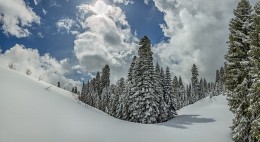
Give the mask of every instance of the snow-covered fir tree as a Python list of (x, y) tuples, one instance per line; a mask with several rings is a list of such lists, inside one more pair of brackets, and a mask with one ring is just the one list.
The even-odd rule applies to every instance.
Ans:
[(124, 113), (123, 113), (126, 101), (125, 103), (126, 86), (125, 81), (125, 80), (126, 79), (122, 78), (118, 80), (116, 84), (116, 91), (115, 93), (118, 97), (118, 103), (116, 107), (115, 117), (116, 116), (118, 118), (123, 118)]
[(169, 67), (166, 67), (165, 80), (165, 84), (164, 82), (165, 86), (164, 88), (165, 92), (165, 101), (169, 108), (168, 117), (168, 119), (170, 119), (176, 116), (177, 115), (176, 110), (176, 106), (174, 106), (178, 103), (175, 101), (177, 101), (173, 91), (174, 91), (172, 86), (171, 76), (170, 72)]
[(186, 93), (185, 88), (183, 84), (181, 76), (179, 78), (178, 84), (179, 82), (179, 91), (180, 101), (179, 105), (180, 103), (180, 108), (184, 107), (185, 105), (186, 107), (187, 97), (187, 93), (186, 95), (185, 91)]
[(252, 9), (250, 4), (248, 0), (240, 0), (234, 12), (235, 17), (230, 21), (229, 29), (230, 31), (228, 44), (229, 46), (228, 53), (226, 54), (227, 66), (226, 84), (229, 91), (228, 98), (231, 111), (235, 114), (235, 118), (233, 120), (232, 132), (233, 136), (233, 140), (236, 142), (249, 142), (251, 125), (250, 119), (251, 119), (248, 111), (249, 105), (249, 100), (248, 96), (251, 83), (251, 79), (249, 75), (248, 75), (250, 68), (248, 52), (250, 50), (249, 39), (249, 35), (251, 28), (249, 27), (253, 24), (250, 23), (251, 19), (251, 15)]
[(195, 64), (193, 64), (191, 71), (192, 75), (191, 80), (192, 89), (191, 90), (191, 98), (192, 96), (191, 101), (191, 103), (194, 103), (199, 100), (199, 82), (198, 78), (199, 74), (198, 75), (198, 70)]
[(199, 100), (205, 98), (205, 94), (204, 89), (203, 80), (201, 77), (199, 84)]
[(109, 86), (110, 84), (110, 69), (109, 65), (105, 65), (103, 69), (102, 70), (102, 74), (100, 79), (101, 93), (104, 88)]
[(155, 72), (155, 76), (154, 74), (155, 80), (154, 84), (155, 90), (155, 94), (159, 96), (159, 108), (160, 114), (159, 112), (158, 122), (164, 122), (168, 120), (168, 116), (169, 108), (165, 101), (165, 97), (164, 84), (164, 73), (163, 69), (161, 72), (161, 68), (158, 63), (156, 63)]
[(251, 86), (249, 98), (250, 102), (249, 110), (251, 117), (251, 127), (249, 140), (253, 142), (260, 141), (260, 91), (260, 1), (259, 1), (255, 4), (254, 8), (254, 12), (252, 16), (252, 30), (250, 33), (250, 45), (251, 49), (249, 52), (250, 58), (249, 62), (252, 67), (249, 73), (252, 78), (252, 86)]
[(135, 85), (134, 82), (133, 76), (135, 75), (134, 73), (134, 69), (137, 57), (135, 56), (134, 56), (131, 64), (129, 69), (126, 83), (126, 93), (124, 97), (125, 105), (124, 103), (123, 110), (124, 108), (123, 113), (123, 119), (125, 120), (129, 120), (129, 107), (131, 104), (132, 103), (130, 99), (129, 100), (129, 96), (132, 96), (134, 93), (135, 88), (133, 88), (133, 85)]
[(157, 122), (159, 114), (159, 96), (156, 95), (154, 87), (154, 73), (153, 60), (150, 41), (147, 36), (145, 36), (140, 40), (139, 44), (140, 46), (138, 52), (139, 57), (138, 57), (134, 68), (133, 85), (130, 86), (130, 90), (134, 89), (134, 94), (129, 95), (129, 99), (131, 103), (129, 107), (129, 115), (130, 121), (142, 123), (153, 123)]
[(105, 87), (102, 92), (101, 97), (101, 110), (105, 112), (108, 110), (108, 104), (111, 94), (110, 95), (111, 91), (110, 88), (111, 90), (110, 86), (107, 87)]
[(204, 77), (203, 83), (203, 87), (205, 95), (205, 98), (208, 93), (208, 84), (206, 79)]
[(220, 94), (223, 94), (225, 91), (225, 84), (224, 86), (225, 80), (225, 74), (224, 69), (222, 66), (220, 69), (219, 75), (220, 73), (220, 77), (219, 86), (220, 87), (219, 90)]
[(216, 96), (220, 94), (220, 74), (219, 70), (216, 70), (216, 74), (215, 83), (214, 92), (214, 96)]
[(179, 85), (177, 76), (174, 76), (173, 80), (172, 81), (173, 94), (172, 95), (172, 100), (175, 100), (172, 102), (174, 102), (176, 110), (179, 110), (180, 108), (180, 100), (181, 102), (180, 98), (179, 94), (180, 96), (179, 91)]

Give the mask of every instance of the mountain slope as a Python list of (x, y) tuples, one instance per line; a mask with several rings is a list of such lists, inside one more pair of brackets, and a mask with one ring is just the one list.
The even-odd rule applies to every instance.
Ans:
[(174, 141), (179, 142), (231, 142), (229, 125), (231, 125), (232, 114), (228, 109), (227, 102), (225, 96), (218, 96), (211, 99), (206, 98), (192, 105), (186, 107), (178, 111), (179, 116), (167, 122), (158, 124), (137, 124), (116, 119), (94, 108), (78, 103), (70, 92), (64, 90), (51, 85), (47, 83), (41, 82), (30, 77), (12, 70), (4, 68), (0, 66), (0, 141), (5, 142), (92, 142), (170, 142)]

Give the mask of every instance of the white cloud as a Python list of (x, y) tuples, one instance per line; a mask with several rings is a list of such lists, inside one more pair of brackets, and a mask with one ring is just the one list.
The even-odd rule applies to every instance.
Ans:
[(96, 71), (100, 70), (106, 64), (110, 65), (111, 70), (113, 78), (116, 79), (119, 77), (125, 76), (129, 67), (129, 63), (132, 59), (133, 49), (137, 46), (133, 43), (137, 39), (132, 35), (130, 27), (123, 12), (119, 7), (108, 5), (102, 1), (98, 0), (92, 5), (88, 5), (86, 4), (78, 6), (78, 11), (79, 22), (81, 26), (85, 31), (79, 34), (78, 34), (74, 43), (75, 44), (74, 49), (75, 54), (80, 64), (84, 70), (89, 71)]
[(148, 5), (150, 0), (144, 0), (144, 2), (147, 6)]
[(38, 37), (43, 38), (44, 37), (43, 33), (39, 32), (37, 34)]
[(42, 1), (40, 0), (34, 0), (34, 4), (37, 5)]
[(3, 24), (2, 27), (3, 32), (7, 35), (12, 35), (18, 37), (18, 38), (25, 37), (29, 36), (30, 34), (28, 27), (31, 27), (32, 22), (33, 23), (40, 24), (40, 17), (36, 15), (35, 11), (34, 13), (31, 7), (27, 6), (23, 0), (10, 0), (8, 1), (4, 0), (0, 0), (0, 23)]
[(76, 32), (71, 30), (74, 28), (77, 28), (78, 27), (77, 23), (73, 20), (69, 18), (63, 18), (65, 19), (60, 19), (56, 24), (57, 27), (59, 32), (63, 30), (64, 30), (68, 33), (77, 34), (77, 32), (75, 33)]
[(165, 25), (161, 25), (164, 35), (171, 39), (167, 42), (163, 42), (157, 45), (155, 51), (162, 63), (171, 67), (174, 75), (182, 75), (186, 82), (190, 80), (192, 63), (194, 63), (198, 65), (200, 75), (212, 81), (214, 80), (215, 70), (223, 66), (224, 60), (224, 55), (227, 50), (227, 46), (226, 42), (228, 39), (228, 25), (229, 21), (233, 15), (232, 11), (235, 7), (237, 3), (236, 1), (228, 0), (208, 1), (210, 0), (154, 0), (155, 5), (160, 11), (164, 13), (164, 19), (166, 23)]
[(58, 1), (54, 0), (51, 0), (50, 3), (50, 7), (61, 7), (61, 5), (56, 2)]
[(70, 66), (71, 66), (68, 59), (64, 59), (60, 61), (56, 60), (56, 59), (51, 57), (49, 54), (45, 54), (42, 56), (40, 56), (38, 50), (29, 48), (26, 48), (22, 45), (17, 44), (11, 48), (4, 53), (0, 54), (1, 65), (7, 66), (11, 63), (15, 66), (16, 70), (24, 73), (27, 68), (31, 70), (32, 72), (31, 76), (32, 76), (38, 79), (40, 76), (43, 77), (43, 80), (56, 86), (58, 81), (61, 82), (62, 86), (70, 90), (72, 86), (81, 86), (80, 82), (69, 79), (64, 76), (69, 73), (71, 69)]
[(44, 9), (42, 9), (43, 14), (46, 15), (47, 13), (48, 12)]
[(131, 4), (135, 3), (131, 0), (113, 0), (113, 3), (123, 3), (125, 5)]

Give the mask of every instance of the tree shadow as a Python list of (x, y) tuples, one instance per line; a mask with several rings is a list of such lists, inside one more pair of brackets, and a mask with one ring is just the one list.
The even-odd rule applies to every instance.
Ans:
[(207, 123), (214, 122), (216, 121), (212, 118), (199, 118), (200, 115), (179, 115), (174, 118), (166, 122), (158, 124), (158, 125), (162, 125), (164, 126), (177, 128), (186, 129), (188, 128), (187, 125), (191, 125), (195, 123)]

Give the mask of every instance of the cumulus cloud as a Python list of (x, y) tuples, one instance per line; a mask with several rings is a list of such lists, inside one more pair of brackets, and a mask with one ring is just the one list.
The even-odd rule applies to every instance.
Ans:
[(69, 62), (69, 59), (64, 59), (60, 61), (56, 60), (56, 59), (51, 57), (49, 54), (45, 54), (41, 57), (37, 49), (26, 48), (22, 45), (17, 44), (11, 48), (0, 55), (1, 65), (7, 66), (12, 63), (15, 67), (17, 71), (24, 72), (25, 74), (26, 69), (30, 69), (32, 72), (31, 76), (32, 76), (38, 79), (40, 76), (45, 81), (54, 85), (57, 85), (57, 81), (61, 82), (63, 88), (64, 87), (70, 90), (72, 86), (81, 86), (80, 82), (69, 79), (65, 77), (71, 70), (71, 66)]
[(5, 35), (12, 35), (18, 37), (18, 38), (30, 36), (30, 31), (28, 30), (29, 26), (30, 28), (32, 23), (40, 24), (40, 17), (36, 15), (36, 14), (32, 9), (32, 8), (25, 4), (26, 3), (22, 0), (11, 0), (7, 1), (4, 0), (0, 0), (0, 22), (2, 25), (2, 29)]
[(131, 0), (113, 0), (113, 3), (123, 3), (125, 5), (131, 4), (135, 3)]
[(227, 46), (226, 42), (228, 39), (228, 24), (233, 15), (233, 11), (238, 1), (226, 0), (211, 1), (207, 0), (154, 0), (155, 5), (158, 9), (160, 11), (164, 13), (164, 19), (167, 24), (161, 26), (165, 36), (170, 38), (169, 41), (160, 43), (156, 45), (155, 52), (163, 64), (170, 66), (174, 75), (183, 76), (186, 82), (190, 80), (191, 74), (191, 68), (193, 63), (198, 65), (200, 75), (212, 81), (214, 80), (215, 70), (223, 66), (224, 61), (224, 56), (227, 50)]
[(144, 2), (147, 6), (148, 5), (150, 0), (144, 0)]
[(98, 0), (92, 5), (85, 4), (78, 6), (78, 16), (79, 22), (84, 31), (78, 34), (74, 42), (74, 51), (77, 58), (80, 64), (85, 70), (90, 72), (99, 70), (106, 64), (110, 65), (112, 74), (116, 78), (121, 76), (126, 75), (129, 63), (135, 50), (133, 50), (136, 46), (135, 42), (136, 40), (135, 36), (132, 35), (130, 27), (126, 19), (124, 12), (118, 7), (109, 5), (102, 1)]
[(34, 4), (37, 5), (42, 1), (40, 0), (34, 0)]
[(64, 30), (68, 33), (77, 34), (74, 29), (78, 27), (78, 24), (73, 20), (69, 18), (63, 18), (65, 19), (60, 19), (56, 24), (57, 27), (59, 32), (63, 31)]

